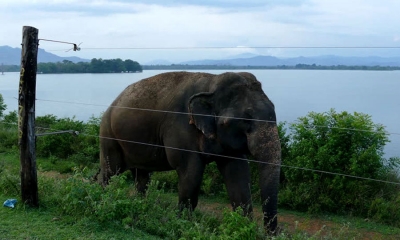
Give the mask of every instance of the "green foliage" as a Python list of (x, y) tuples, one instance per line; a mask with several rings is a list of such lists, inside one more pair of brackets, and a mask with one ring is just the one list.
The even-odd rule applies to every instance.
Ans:
[[(52, 239), (56, 238), (75, 239), (79, 238), (96, 239), (189, 239), (329, 239), (353, 239), (356, 235), (349, 231), (350, 222), (354, 218), (343, 218), (338, 222), (345, 222), (338, 235), (322, 229), (313, 235), (307, 234), (304, 230), (304, 223), (301, 229), (296, 228), (295, 232), (286, 228), (282, 233), (274, 237), (265, 237), (263, 227), (243, 216), (240, 208), (235, 212), (224, 209), (222, 218), (206, 211), (183, 212), (179, 218), (176, 203), (176, 195), (165, 193), (158, 182), (152, 182), (146, 195), (138, 194), (126, 173), (112, 178), (110, 185), (104, 188), (91, 181), (91, 169), (85, 168), (81, 170), (75, 170), (73, 174), (63, 175), (49, 175), (45, 173), (39, 172), (38, 181), (40, 204), (40, 208), (32, 209), (22, 203), (19, 198), (15, 209), (0, 208), (0, 214), (3, 218), (0, 230), (3, 238), (10, 239), (29, 238)], [(20, 192), (18, 158), (15, 154), (1, 154), (0, 169), (0, 192), (3, 199), (18, 196)], [(364, 224), (370, 224), (370, 231), (377, 232), (387, 231), (386, 236), (397, 233), (399, 230), (382, 226), (376, 229), (379, 225), (372, 223), (367, 223), (362, 219), (358, 219)], [(304, 215), (304, 221), (308, 222), (310, 216)], [(396, 205), (386, 211), (396, 210)], [(385, 202), (377, 201), (377, 207)], [(392, 217), (387, 214), (386, 222)], [(362, 227), (356, 223), (357, 228)]]
[[(81, 149), (81, 140), (79, 137), (69, 133), (50, 135), (38, 137), (37, 142), (37, 152), (38, 156), (49, 157), (47, 156), (53, 155), (59, 158), (66, 158), (77, 152)], [(53, 131), (70, 130), (81, 132), (84, 130), (84, 125), (82, 121), (77, 121), (73, 118), (67, 118), (59, 119), (52, 115), (48, 115), (37, 118), (37, 127), (49, 128)]]
[(254, 66), (246, 65), (248, 66), (225, 65), (199, 65), (177, 64), (173, 64), (169, 65), (144, 65), (143, 68), (145, 70), (206, 70), (204, 69), (211, 70), (230, 70), (234, 69), (238, 70), (253, 69), (284, 69), (282, 70), (298, 69), (305, 70), (303, 69), (312, 70), (364, 70), (381, 71), (400, 70), (400, 67), (394, 66), (355, 66), (337, 65), (325, 66), (313, 64), (298, 64), (294, 66), (287, 65), (265, 66)]
[[(61, 119), (53, 115), (47, 115), (36, 118), (36, 124), (39, 133), (44, 132), (54, 132), (68, 130), (73, 130), (74, 133), (65, 133), (52, 135), (40, 136), (37, 139), (37, 155), (41, 157), (51, 157), (54, 161), (53, 163), (57, 164), (64, 159), (71, 161), (83, 166), (87, 166), (91, 163), (97, 163), (99, 159), (99, 138), (100, 118), (92, 117), (86, 123), (76, 120), (73, 118), (63, 118)], [(72, 169), (70, 164), (64, 164), (64, 166), (69, 166), (68, 169)]]
[(0, 94), (0, 120), (2, 120), (3, 116), (4, 112), (3, 114), (4, 110), (8, 107), (7, 106), (4, 102), (3, 96)]
[(166, 190), (176, 192), (178, 191), (178, 176), (176, 171), (166, 171), (164, 172), (156, 172), (152, 173), (151, 178), (152, 180), (160, 183), (160, 187), (161, 186)]
[[(55, 170), (62, 173), (71, 172), (74, 166), (89, 166), (99, 161), (99, 141), (100, 117), (92, 117), (85, 123), (72, 118), (59, 118), (53, 115), (45, 115), (36, 118), (36, 134), (51, 132), (55, 132), (67, 130), (72, 130), (78, 134), (65, 133), (52, 135), (38, 136), (36, 143), (36, 156), (40, 159), (37, 166), (43, 170)], [(0, 152), (4, 152), (18, 149), (18, 118), (16, 110), (3, 116), (0, 126)]]
[(2, 65), (0, 69), (0, 71), (9, 72), (19, 72), (20, 70), (20, 66), (18, 65)]
[(53, 62), (45, 63), (38, 63), (38, 72), (45, 73), (110, 73), (133, 72), (142, 72), (142, 67), (138, 62), (128, 59), (124, 61), (120, 59), (113, 59), (107, 60), (93, 58), (90, 62), (82, 62), (74, 63), (67, 60), (63, 60), (62, 62), (52, 63)]
[(101, 225), (113, 222), (129, 228), (139, 229), (153, 235), (169, 239), (228, 239), (232, 238), (241, 239), (262, 234), (262, 229), (254, 222), (242, 216), (240, 211), (231, 213), (227, 211), (222, 221), (211, 215), (204, 214), (197, 211), (191, 213), (184, 211), (179, 218), (175, 197), (171, 199), (160, 186), (158, 182), (152, 181), (147, 192), (144, 196), (136, 191), (133, 183), (129, 181), (126, 174), (112, 177), (109, 185), (104, 189), (99, 185), (90, 181), (87, 169), (76, 170), (72, 176), (66, 179), (39, 178), (39, 193), (42, 197), (41, 202), (42, 207), (58, 211), (58, 216), (69, 216), (78, 221), (82, 219), (87, 219), (92, 222), (96, 222)]
[(18, 129), (17, 122), (18, 120), (16, 111), (13, 111), (3, 116), (3, 118), (0, 123), (0, 152), (4, 152), (12, 150), (14, 151), (17, 149), (18, 139)]
[(6, 115), (4, 115), (3, 120), (3, 122), (8, 124), (10, 125), (14, 124), (14, 125), (18, 124), (18, 118), (17, 111), (15, 110), (10, 112)]
[(247, 218), (243, 218), (243, 211), (240, 207), (236, 211), (224, 210), (224, 214), (223, 223), (219, 227), (219, 229), (223, 234), (220, 239), (256, 239), (257, 233), (257, 224)]
[[(287, 153), (283, 152), (283, 164), (291, 166), (375, 179), (386, 179), (397, 165), (400, 159), (392, 158), (386, 161), (383, 157), (383, 147), (389, 141), (382, 125), (373, 123), (370, 116), (360, 113), (351, 114), (347, 112), (336, 113), (333, 109), (325, 113), (310, 112), (306, 117), (299, 118), (299, 122), (290, 126), (291, 131), (290, 140), (284, 138), (283, 149), (288, 148)], [(351, 213), (356, 215), (367, 216), (372, 202), (385, 188), (384, 198), (388, 201), (398, 193), (393, 187), (377, 182), (324, 173), (287, 168), (282, 168), (284, 178), (279, 197), (280, 205), (294, 209), (313, 212)]]
[(15, 196), (19, 195), (20, 191), (20, 178), (18, 173), (18, 169), (15, 168), (11, 170), (4, 170), (6, 169), (5, 162), (1, 161), (3, 162), (0, 162), (0, 192), (5, 195), (14, 196)]
[(214, 162), (207, 165), (205, 171), (204, 170), (203, 181), (201, 187), (201, 192), (208, 196), (222, 196), (226, 197), (227, 195), (224, 183), (224, 181), (220, 172), (219, 171), (215, 162)]

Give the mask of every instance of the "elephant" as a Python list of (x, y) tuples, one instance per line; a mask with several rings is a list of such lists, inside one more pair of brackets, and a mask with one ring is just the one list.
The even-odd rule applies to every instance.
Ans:
[(215, 74), (196, 72), (167, 72), (147, 78), (126, 87), (103, 114), (100, 126), (100, 171), (98, 179), (99, 183), (106, 186), (111, 176), (130, 170), (135, 178), (138, 192), (145, 192), (150, 179), (150, 172), (176, 170), (178, 178), (179, 209), (195, 209), (198, 203), (198, 196), (205, 167), (209, 162), (215, 162), (224, 180), (232, 208), (242, 207), (246, 215), (252, 216), (249, 163), (245, 160), (251, 156), (259, 165), (262, 207), (265, 229), (273, 233), (277, 227), (277, 205), (281, 158), (281, 148), (276, 120), (275, 106), (263, 91), (260, 83), (253, 74), (247, 72)]

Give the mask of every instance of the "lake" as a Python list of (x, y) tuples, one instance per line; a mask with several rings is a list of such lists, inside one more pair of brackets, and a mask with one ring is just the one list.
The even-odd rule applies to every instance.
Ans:
[[(372, 116), (373, 121), (384, 125), (389, 133), (398, 133), (389, 135), (391, 142), (385, 148), (385, 157), (400, 156), (400, 128), (398, 124), (400, 120), (400, 71), (354, 71), (310, 70), (247, 70), (255, 75), (262, 83), (264, 91), (275, 104), (278, 121), (292, 122), (311, 111), (320, 112), (325, 112), (334, 107), (337, 112), (342, 111), (367, 113)], [(86, 120), (93, 115), (98, 117), (126, 86), (141, 79), (167, 71), (148, 70), (141, 73), (95, 74), (38, 74), (37, 79), (37, 100), (36, 107), (37, 115), (52, 114), (61, 117), (75, 117), (80, 120)], [(19, 73), (6, 73), (0, 76), (0, 93), (8, 107), (6, 112), (16, 110), (18, 105), (17, 99), (18, 95)], [(85, 105), (59, 102), (72, 102), (101, 105), (99, 106)], [(204, 70), (215, 74), (225, 72), (224, 70)]]

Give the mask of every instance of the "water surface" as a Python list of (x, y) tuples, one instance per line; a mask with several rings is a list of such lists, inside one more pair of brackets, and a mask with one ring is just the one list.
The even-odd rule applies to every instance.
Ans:
[[(398, 124), (400, 120), (400, 71), (349, 71), (315, 70), (247, 70), (255, 75), (262, 83), (264, 91), (275, 104), (278, 121), (284, 121), (291, 122), (311, 111), (320, 112), (325, 112), (334, 107), (336, 111), (361, 112), (371, 115), (374, 122), (384, 124), (388, 132), (395, 133), (400, 133), (400, 128)], [(36, 109), (37, 115), (52, 114), (62, 117), (75, 117), (81, 120), (86, 120), (93, 115), (98, 117), (126, 86), (141, 79), (167, 71), (148, 70), (141, 73), (121, 74), (41, 74), (37, 75), (37, 98)], [(19, 73), (6, 73), (0, 76), (0, 93), (8, 107), (6, 112), (18, 109), (17, 105)], [(392, 142), (385, 147), (386, 157), (400, 156), (400, 135), (391, 134), (390, 138)], [(98, 106), (64, 103), (59, 102), (72, 102), (101, 105)], [(206, 72), (218, 74), (226, 71), (220, 70), (207, 70)]]

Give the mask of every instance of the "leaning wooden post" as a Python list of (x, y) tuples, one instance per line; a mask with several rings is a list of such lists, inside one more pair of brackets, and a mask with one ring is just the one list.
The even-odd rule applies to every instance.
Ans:
[(19, 128), (19, 146), (20, 150), (21, 178), (21, 189), (22, 201), (32, 206), (38, 206), (38, 190), (36, 164), (35, 145), (35, 110), (36, 88), (37, 55), (38, 51), (38, 29), (34, 28), (35, 27), (24, 26), (23, 31), (21, 61), (20, 81), (19, 86), (19, 109), (18, 107), (19, 118), (18, 122)]

